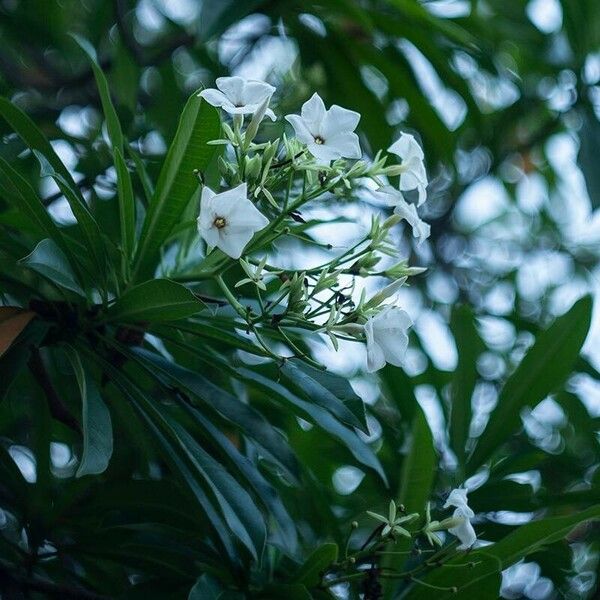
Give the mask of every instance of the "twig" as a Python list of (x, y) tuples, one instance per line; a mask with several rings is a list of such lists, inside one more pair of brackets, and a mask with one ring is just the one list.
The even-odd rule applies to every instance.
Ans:
[(72, 415), (67, 407), (57, 393), (51, 381), (38, 348), (32, 348), (29, 360), (28, 365), (37, 382), (43, 390), (47, 400), (51, 415), (57, 420), (78, 433), (81, 433), (81, 427), (79, 423)]

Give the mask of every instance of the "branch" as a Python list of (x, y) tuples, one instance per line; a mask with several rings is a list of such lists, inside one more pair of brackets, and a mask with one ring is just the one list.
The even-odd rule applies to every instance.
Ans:
[(57, 420), (73, 430), (81, 434), (81, 427), (79, 423), (73, 416), (56, 391), (51, 381), (38, 348), (32, 348), (28, 365), (35, 379), (44, 392), (47, 400), (51, 415)]

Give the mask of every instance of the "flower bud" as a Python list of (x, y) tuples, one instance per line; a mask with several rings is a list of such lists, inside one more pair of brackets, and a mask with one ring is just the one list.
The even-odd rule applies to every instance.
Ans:
[(247, 179), (257, 179), (260, 175), (262, 168), (262, 159), (258, 154), (250, 158), (247, 155), (245, 158), (245, 172)]

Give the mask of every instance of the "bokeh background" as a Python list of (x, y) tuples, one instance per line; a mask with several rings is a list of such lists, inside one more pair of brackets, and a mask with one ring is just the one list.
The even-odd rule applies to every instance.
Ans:
[[(116, 177), (103, 136), (100, 103), (91, 70), (67, 33), (80, 33), (93, 43), (109, 78), (126, 134), (157, 173), (186, 97), (200, 86), (212, 86), (216, 77), (231, 74), (267, 80), (277, 87), (278, 114), (293, 112), (316, 90), (326, 100), (361, 112), (361, 144), (368, 153), (387, 146), (401, 130), (414, 133), (424, 146), (431, 185), (424, 215), (432, 226), (432, 237), (418, 248), (407, 234), (401, 238), (401, 253), (413, 264), (429, 268), (402, 295), (402, 303), (417, 322), (405, 372), (406, 381), (429, 417), (443, 461), (454, 461), (445, 441), (446, 386), (459, 358), (450, 325), (451, 310), (458, 303), (468, 304), (477, 317), (482, 344), (477, 361), (479, 379), (473, 397), (472, 437), (481, 432), (496, 401), (498, 384), (521, 358), (539, 330), (586, 293), (600, 293), (600, 87), (600, 6), (596, 0), (177, 0), (0, 0), (0, 92), (25, 109), (46, 133), (84, 191), (100, 201), (115, 195)], [(596, 303), (593, 326), (568, 392), (523, 412), (522, 443), (557, 458), (551, 472), (528, 470), (522, 478), (534, 494), (542, 486), (586, 485), (598, 479), (600, 404), (600, 304)], [(566, 578), (531, 561), (505, 576), (504, 597), (550, 598)], [(375, 208), (366, 197), (363, 205), (323, 207), (348, 218), (348, 222), (318, 232), (323, 240), (342, 248), (367, 227)], [(354, 347), (337, 353), (319, 345), (316, 355), (352, 377), (355, 387), (368, 400), (377, 396), (374, 381), (357, 375), (365, 357)], [(587, 545), (573, 560), (566, 589), (573, 599), (593, 594), (596, 565)], [(335, 470), (333, 483), (339, 496), (352, 496), (365, 474), (350, 465)], [(55, 217), (66, 222), (71, 218), (65, 201), (46, 179), (41, 192)], [(0, 153), (10, 159), (22, 151), (19, 140), (2, 123)], [(292, 245), (280, 249), (291, 267), (320, 261), (318, 250), (299, 259)], [(496, 517), (499, 523), (516, 524), (528, 519), (528, 512), (507, 511)]]

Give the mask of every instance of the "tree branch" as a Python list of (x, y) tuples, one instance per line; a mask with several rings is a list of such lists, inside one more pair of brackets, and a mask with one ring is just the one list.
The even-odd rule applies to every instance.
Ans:
[(44, 392), (47, 400), (51, 415), (57, 420), (78, 433), (81, 433), (81, 427), (57, 393), (51, 381), (38, 348), (32, 348), (28, 365), (37, 382)]

